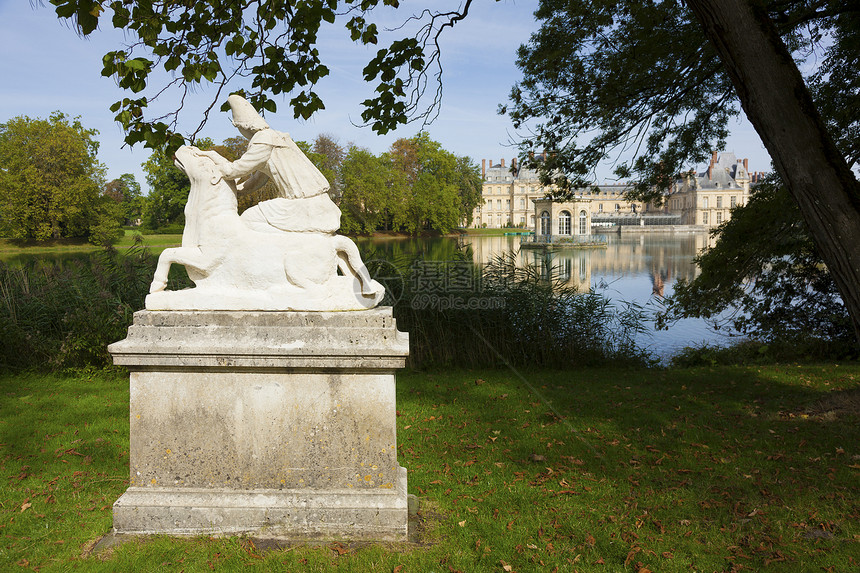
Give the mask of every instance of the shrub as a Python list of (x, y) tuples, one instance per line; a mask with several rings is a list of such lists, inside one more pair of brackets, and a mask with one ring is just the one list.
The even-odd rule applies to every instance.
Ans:
[(125, 255), (119, 255), (114, 249), (105, 249), (87, 258), (52, 262), (37, 261), (21, 266), (10, 266), (0, 262), (0, 369), (42, 368), (57, 369), (92, 365), (103, 366), (111, 364), (106, 345), (124, 338), (134, 311), (142, 308), (156, 259), (138, 244)]
[[(542, 272), (534, 266), (520, 267), (515, 264), (516, 254), (497, 257), (483, 268), (473, 265), (471, 252), (465, 248), (448, 261), (426, 261), (421, 258), (400, 257), (386, 261), (386, 285), (400, 330), (408, 332), (410, 337), (409, 364), (413, 367), (448, 365), (461, 367), (516, 366), (554, 367), (579, 366), (611, 362), (638, 366), (652, 364), (651, 357), (635, 343), (635, 336), (644, 330), (644, 315), (638, 307), (629, 304), (619, 309), (603, 296), (593, 292), (581, 293), (561, 283), (553, 270)], [(379, 259), (375, 252), (365, 253), (365, 260)], [(381, 268), (370, 268), (377, 277)]]

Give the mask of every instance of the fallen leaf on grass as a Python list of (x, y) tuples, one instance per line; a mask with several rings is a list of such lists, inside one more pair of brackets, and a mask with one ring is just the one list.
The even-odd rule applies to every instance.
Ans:
[(24, 502), (21, 506), (21, 512), (23, 512), (27, 509), (31, 507), (33, 505), (28, 501), (26, 502)]
[(461, 521), (457, 524), (461, 527), (465, 527), (466, 521), (467, 520), (462, 520), (464, 521)]
[(637, 553), (641, 551), (640, 547), (633, 546), (629, 551), (624, 563), (625, 569), (627, 566), (632, 560)]
[(338, 556), (343, 555), (349, 552), (349, 549), (338, 542), (336, 542), (329, 546), (329, 548), (337, 553)]
[(512, 572), (513, 570), (512, 566), (508, 564), (503, 560), (500, 560), (500, 564), (502, 565), (502, 569), (507, 572)]

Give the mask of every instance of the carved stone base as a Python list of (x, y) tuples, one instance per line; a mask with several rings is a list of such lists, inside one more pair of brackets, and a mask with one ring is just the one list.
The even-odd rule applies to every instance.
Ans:
[(396, 462), (395, 368), (403, 367), (408, 350), (408, 337), (397, 331), (389, 308), (352, 312), (138, 312), (126, 339), (108, 347), (116, 363), (130, 368), (130, 486), (114, 506), (114, 528), (117, 533), (208, 534), (249, 534), (296, 539), (331, 538), (405, 540), (408, 517), (405, 469)]

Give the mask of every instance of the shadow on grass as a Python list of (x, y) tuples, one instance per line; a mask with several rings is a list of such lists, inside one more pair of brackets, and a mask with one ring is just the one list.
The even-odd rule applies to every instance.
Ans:
[[(577, 554), (593, 553), (594, 561), (667, 570), (668, 560), (685, 559), (684, 566), (712, 570), (783, 565), (786, 571), (805, 570), (809, 563), (839, 563), (836, 555), (858, 545), (857, 471), (860, 467), (858, 408), (845, 406), (847, 398), (856, 396), (860, 370), (856, 365), (845, 368), (780, 366), (757, 369), (724, 368), (660, 371), (594, 369), (575, 372), (514, 373), (503, 371), (474, 375), (470, 371), (399, 375), (399, 407), (416, 413), (400, 425), (401, 464), (413, 470), (409, 489), (436, 500), (481, 499), (507, 520), (537, 506), (551, 508), (553, 526), (535, 522), (531, 527)], [(531, 546), (541, 546), (532, 535)]]
[(127, 379), (104, 375), (2, 377), (0, 516), (0, 563), (59, 570), (75, 567), (91, 570), (226, 570), (255, 566), (274, 571), (393, 571), (503, 571), (671, 571), (840, 571), (855, 568), (859, 536), (857, 471), (860, 467), (860, 428), (854, 403), (860, 378), (860, 365), (785, 366), (650, 370), (598, 368), (573, 371), (444, 370), (398, 373), (398, 462), (409, 470), (409, 492), (418, 495), (428, 525), (417, 545), (349, 545), (293, 546), (264, 552), (247, 538), (154, 538), (123, 544), (100, 556), (84, 557), (86, 549), (111, 527), (110, 505), (125, 490), (128, 467)]

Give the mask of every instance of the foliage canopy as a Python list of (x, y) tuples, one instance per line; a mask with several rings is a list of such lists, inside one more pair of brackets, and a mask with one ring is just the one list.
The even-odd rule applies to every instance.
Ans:
[(377, 157), (368, 151), (357, 147), (350, 148), (342, 164), (343, 192), (340, 203), (343, 214), (342, 227), (346, 232), (369, 233), (378, 230), (404, 231), (412, 235), (429, 230), (445, 233), (471, 219), (472, 210), (481, 200), (481, 178), (476, 164), (468, 157), (461, 157), (445, 150), (424, 131), (411, 138), (402, 138), (395, 141), (387, 153)]
[[(552, 151), (544, 169), (545, 180), (555, 177), (563, 192), (590, 184), (597, 165), (607, 160), (616, 161), (615, 173), (621, 180), (635, 179), (639, 198), (660, 200), (663, 192), (686, 166), (704, 162), (714, 149), (724, 149), (730, 121), (741, 112), (738, 96), (721, 59), (686, 3), (679, 0), (643, 3), (630, 0), (541, 0), (536, 16), (541, 28), (519, 49), (517, 62), (524, 78), (513, 87), (508, 105), (499, 107), (524, 135), (521, 145), (524, 157), (528, 151)], [(764, 2), (764, 8), (796, 61), (822, 61), (809, 81), (841, 149), (851, 164), (857, 164), (860, 105), (845, 105), (857, 102), (858, 52), (858, 13), (835, 0)]]
[[(212, 84), (217, 88), (205, 115), (221, 101), (221, 92), (236, 77), (249, 83), (246, 96), (257, 109), (275, 112), (278, 106), (273, 96), (288, 94), (295, 117), (306, 119), (325, 106), (314, 86), (331, 71), (322, 61), (317, 45), (321, 31), (328, 25), (343, 24), (351, 40), (362, 45), (376, 45), (381, 32), (369, 16), (374, 9), (400, 7), (400, 0), (250, 0), (238, 3), (228, 0), (189, 3), (172, 0), (50, 0), (60, 18), (72, 20), (81, 34), (88, 35), (106, 21), (131, 37), (131, 43), (126, 47), (104, 55), (102, 75), (115, 78), (119, 86), (137, 95), (114, 103), (111, 109), (127, 132), (126, 143), (142, 143), (151, 148), (166, 145), (170, 151), (182, 144), (183, 137), (173, 132), (186, 95), (198, 85)], [(375, 96), (363, 102), (362, 120), (381, 134), (411, 120), (432, 118), (438, 110), (440, 92), (438, 87), (432, 102), (424, 108), (418, 101), (433, 77), (441, 78), (438, 44), (442, 31), (466, 16), (471, 0), (467, 0), (461, 9), (446, 11), (426, 10), (411, 19), (419, 29), (379, 49), (363, 70), (364, 79), (375, 85)], [(182, 101), (170, 114), (155, 118), (146, 117), (149, 105), (171, 85), (179, 89)], [(161, 80), (161, 70), (172, 77), (164, 86), (152, 87)], [(205, 116), (195, 134), (207, 121)]]
[(696, 261), (702, 272), (690, 282), (680, 280), (676, 285), (666, 313), (661, 317), (663, 321), (686, 317), (713, 319), (726, 312), (735, 311), (727, 320), (730, 327), (742, 334), (762, 340), (818, 338), (850, 345), (853, 339), (851, 321), (831, 275), (824, 264), (798, 209), (776, 177), (772, 177), (757, 187), (748, 204), (734, 209), (731, 218), (713, 232), (720, 237), (715, 246), (698, 256)]
[(71, 121), (63, 112), (56, 111), (46, 120), (20, 116), (0, 124), (0, 233), (13, 238), (42, 240), (54, 238), (89, 237), (93, 226), (100, 222), (100, 217), (112, 217), (116, 215), (102, 203), (108, 199), (102, 196), (105, 168), (97, 159), (98, 142), (96, 138), (97, 131), (85, 128), (77, 117)]

